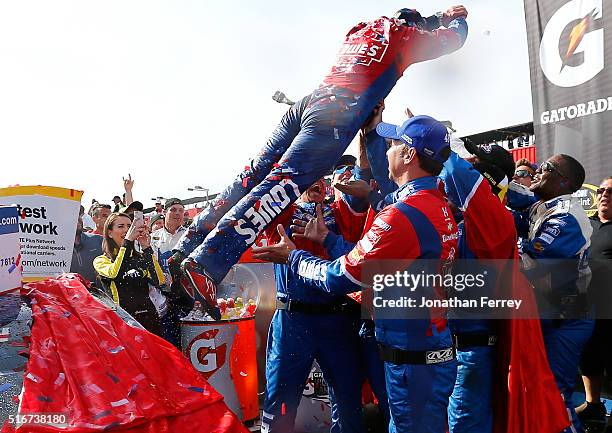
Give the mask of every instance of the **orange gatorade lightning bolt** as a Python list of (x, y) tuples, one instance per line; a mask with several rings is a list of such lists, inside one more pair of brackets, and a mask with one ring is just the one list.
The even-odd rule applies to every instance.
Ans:
[(569, 60), (574, 53), (589, 28), (596, 13), (596, 9), (593, 9), (573, 28), (570, 34), (570, 42), (562, 65), (561, 70), (566, 66)]

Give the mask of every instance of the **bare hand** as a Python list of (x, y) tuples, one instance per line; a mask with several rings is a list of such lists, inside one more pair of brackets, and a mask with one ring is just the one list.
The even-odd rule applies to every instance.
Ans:
[(293, 233), (293, 238), (300, 238), (305, 239), (322, 244), (330, 231), (325, 224), (322, 208), (320, 204), (316, 204), (316, 217), (309, 220), (309, 221), (293, 219), (291, 229)]
[(360, 180), (351, 180), (345, 183), (338, 183), (334, 184), (334, 187), (343, 193), (354, 197), (359, 198), (367, 199), (370, 193), (374, 188), (369, 184), (363, 180), (359, 179)]
[(446, 27), (455, 19), (461, 17), (466, 18), (468, 14), (467, 9), (462, 5), (453, 6), (443, 13), (442, 24)]
[(253, 257), (256, 259), (273, 262), (275, 263), (286, 264), (288, 261), (291, 251), (295, 250), (296, 248), (295, 244), (290, 240), (282, 225), (278, 224), (277, 229), (281, 239), (277, 244), (269, 246), (253, 248)]
[(382, 122), (382, 114), (385, 108), (384, 99), (376, 105), (371, 114), (366, 121), (362, 126), (362, 133), (366, 134), (375, 129), (378, 124)]
[(128, 174), (128, 178), (122, 178), (123, 180), (124, 186), (124, 190), (127, 192), (132, 190), (134, 183), (134, 182), (131, 177), (131, 174)]
[(145, 230), (144, 221), (140, 219), (138, 219), (133, 222), (127, 232), (126, 237), (129, 241), (134, 241), (140, 237), (144, 231)]

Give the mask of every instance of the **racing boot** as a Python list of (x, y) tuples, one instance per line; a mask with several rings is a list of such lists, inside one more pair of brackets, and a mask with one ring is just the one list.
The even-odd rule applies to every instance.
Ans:
[(181, 264), (181, 269), (183, 274), (187, 281), (189, 288), (188, 293), (193, 296), (194, 300), (199, 301), (202, 305), (206, 313), (210, 315), (215, 320), (221, 320), (221, 312), (217, 305), (216, 292), (216, 285), (214, 281), (197, 262), (190, 258), (186, 258)]
[(599, 433), (603, 432), (606, 424), (606, 410), (605, 405), (601, 402), (595, 403), (585, 402), (576, 408), (576, 413), (583, 426), (585, 433)]
[(189, 283), (181, 270), (180, 266), (185, 257), (183, 253), (177, 250), (168, 260), (168, 267), (171, 278), (170, 287), (169, 297), (171, 302), (179, 305), (185, 309), (189, 310), (193, 307), (194, 301), (193, 291)]

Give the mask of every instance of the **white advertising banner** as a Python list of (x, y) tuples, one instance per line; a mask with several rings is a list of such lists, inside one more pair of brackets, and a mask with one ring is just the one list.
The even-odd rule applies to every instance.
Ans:
[(8, 292), (21, 287), (21, 280), (22, 276), (21, 272), (20, 257), (18, 214), (16, 206), (0, 206), (0, 294)]
[(18, 213), (19, 241), (21, 248), (21, 264), (23, 268), (23, 281), (29, 281), (56, 276), (65, 272), (69, 272), (72, 258), (72, 254), (82, 191), (57, 187), (41, 186), (19, 186), (0, 189), (0, 205), (15, 205)]

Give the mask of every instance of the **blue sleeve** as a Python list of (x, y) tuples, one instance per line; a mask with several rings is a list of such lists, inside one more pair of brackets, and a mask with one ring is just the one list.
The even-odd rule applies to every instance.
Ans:
[(398, 186), (389, 178), (388, 161), (386, 154), (387, 148), (385, 139), (383, 137), (379, 136), (375, 129), (366, 134), (365, 144), (367, 157), (370, 164), (372, 175), (376, 181), (381, 192), (384, 196), (398, 189)]
[(449, 201), (458, 207), (461, 211), (465, 211), (468, 205), (469, 200), (474, 193), (476, 188), (481, 180), (482, 176), (469, 162), (458, 156), (455, 152), (451, 152), (450, 156), (444, 164), (443, 169), (439, 176), (444, 182), (446, 193)]
[(524, 245), (524, 253), (529, 254), (532, 258), (539, 259), (546, 258), (553, 259), (574, 258), (584, 247), (587, 241), (577, 220), (572, 214), (556, 214), (542, 223), (535, 237)]
[(431, 15), (433, 16), (425, 17), (424, 19), (426, 24), (425, 25), (425, 29), (429, 31), (432, 31), (439, 28), (441, 26), (440, 21), (440, 20), (437, 15)]
[(345, 274), (342, 263), (342, 258), (333, 261), (329, 261), (318, 258), (303, 250), (295, 250), (289, 255), (288, 266), (291, 272), (301, 283), (326, 293), (342, 295), (362, 290), (361, 286), (355, 282), (351, 281)]
[(508, 207), (514, 210), (521, 211), (529, 208), (530, 206), (538, 201), (538, 197), (533, 194), (529, 189), (513, 181), (509, 183), (509, 186), (506, 195), (507, 202), (506, 203)]
[(347, 204), (354, 213), (363, 213), (367, 211), (370, 205), (369, 200), (364, 198), (360, 198), (352, 196), (342, 193), (342, 198)]
[(347, 254), (354, 248), (355, 244), (347, 241), (340, 235), (338, 235), (330, 231), (324, 240), (323, 245), (325, 248), (330, 259), (334, 260), (343, 256)]
[(449, 23), (447, 28), (454, 31), (459, 34), (461, 40), (461, 44), (463, 44), (467, 38), (468, 34), (468, 25), (464, 18), (457, 18)]
[(354, 176), (356, 180), (364, 180), (364, 181), (369, 183), (369, 181), (373, 178), (372, 176), (372, 172), (370, 168), (362, 168), (358, 166), (357, 165), (356, 170)]
[(528, 210), (523, 211), (519, 211), (511, 210), (511, 213), (514, 219), (515, 225), (517, 231), (517, 235), (521, 238), (525, 239), (528, 237), (529, 229), (529, 214)]

